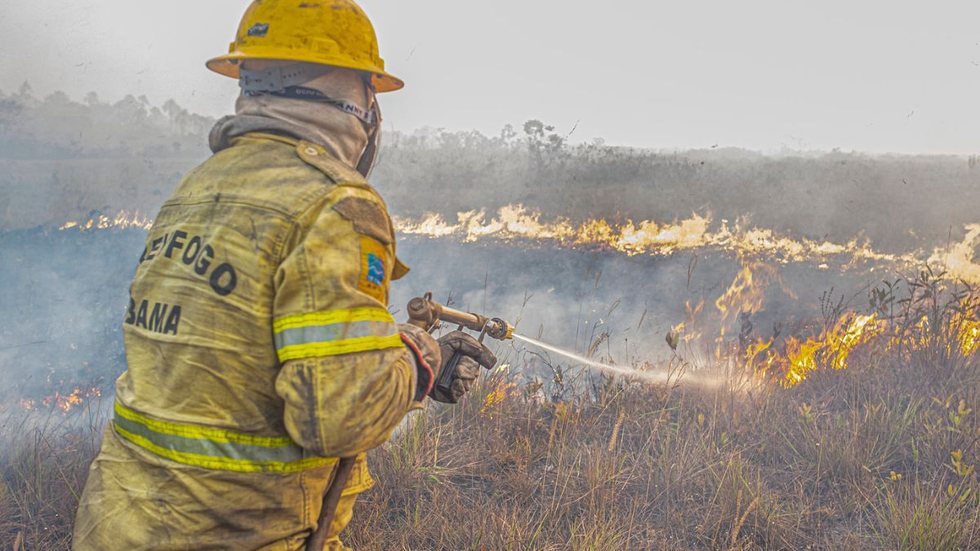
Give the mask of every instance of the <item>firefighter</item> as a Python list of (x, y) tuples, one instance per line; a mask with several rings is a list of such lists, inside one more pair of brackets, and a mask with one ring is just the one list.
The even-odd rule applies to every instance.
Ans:
[[(345, 549), (338, 536), (351, 518), (355, 496), (373, 486), (364, 453), (386, 441), (409, 410), (420, 408), (427, 396), (451, 404), (470, 388), (480, 368), (494, 365), (494, 355), (472, 337), (455, 331), (437, 341), (416, 326), (396, 324), (387, 308), (390, 282), (404, 276), (408, 269), (396, 256), (394, 231), (383, 201), (365, 179), (377, 155), (381, 118), (374, 94), (398, 90), (404, 83), (384, 70), (373, 28), (363, 11), (351, 0), (257, 0), (247, 9), (228, 54), (207, 61), (209, 69), (240, 81), (235, 115), (219, 120), (209, 137), (214, 156), (187, 174), (158, 213), (137, 266), (124, 319), (127, 371), (117, 380), (113, 416), (79, 502), (73, 544), (76, 550), (196, 549), (301, 550), (321, 522), (323, 498), (332, 483), (342, 489), (336, 511), (324, 525), (327, 549)], [(458, 350), (464, 352), (450, 393), (431, 390), (445, 359)], [(350, 475), (334, 477), (346, 461)]]

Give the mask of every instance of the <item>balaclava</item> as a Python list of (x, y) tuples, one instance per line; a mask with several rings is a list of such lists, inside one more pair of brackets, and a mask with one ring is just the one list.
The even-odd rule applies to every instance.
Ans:
[[(376, 154), (377, 136), (380, 131), (380, 116), (374, 103), (374, 93), (369, 88), (362, 74), (352, 70), (332, 69), (310, 64), (267, 62), (266, 66), (242, 71), (241, 85), (243, 90), (236, 102), (236, 114), (220, 119), (210, 133), (210, 146), (214, 153), (230, 146), (233, 138), (251, 132), (269, 132), (283, 134), (321, 145), (338, 159), (367, 176)], [(295, 86), (292, 82), (302, 82)]]

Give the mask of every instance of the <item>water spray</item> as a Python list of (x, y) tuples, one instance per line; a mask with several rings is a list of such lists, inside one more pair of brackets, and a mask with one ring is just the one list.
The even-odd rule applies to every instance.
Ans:
[(603, 363), (579, 354), (515, 333), (514, 338), (536, 347), (558, 354), (581, 364), (609, 374), (623, 376), (651, 383), (669, 383), (669, 374), (665, 372), (654, 372), (644, 371)]
[[(448, 307), (433, 300), (430, 292), (423, 296), (410, 299), (407, 309), (410, 323), (429, 332), (436, 330), (444, 323), (458, 326), (459, 330), (467, 329), (479, 333), (479, 341), (483, 342), (486, 335), (498, 340), (516, 339), (528, 344), (555, 353), (585, 366), (613, 375), (621, 376), (650, 384), (666, 384), (672, 382), (677, 382), (681, 379), (679, 375), (663, 371), (643, 371), (621, 366), (600, 362), (576, 353), (514, 332), (513, 325), (500, 318), (491, 318), (475, 313), (465, 312)], [(457, 351), (447, 364), (435, 383), (436, 387), (448, 393), (453, 374), (462, 354)], [(718, 383), (714, 380), (685, 375), (682, 382), (704, 386), (712, 386)]]

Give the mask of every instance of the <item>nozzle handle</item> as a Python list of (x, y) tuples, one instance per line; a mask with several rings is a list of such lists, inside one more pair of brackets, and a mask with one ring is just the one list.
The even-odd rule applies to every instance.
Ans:
[[(452, 400), (451, 385), (458, 365), (463, 355), (460, 351), (455, 351), (449, 361), (445, 364), (436, 381), (435, 386), (447, 399)], [(457, 403), (454, 400), (448, 403)]]

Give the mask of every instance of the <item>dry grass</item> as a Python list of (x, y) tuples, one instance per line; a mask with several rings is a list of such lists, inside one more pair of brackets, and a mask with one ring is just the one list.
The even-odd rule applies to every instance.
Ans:
[(69, 549), (72, 524), (80, 493), (85, 481), (89, 464), (98, 451), (104, 417), (97, 413), (102, 408), (98, 400), (69, 418), (53, 412), (41, 413), (0, 413), (0, 549), (28, 550)]
[[(913, 351), (896, 345), (887, 333), (855, 354), (849, 370), (817, 370), (802, 384), (787, 390), (771, 381), (747, 388), (698, 389), (680, 386), (648, 386), (599, 378), (583, 390), (522, 388), (509, 383), (507, 372), (495, 371), (456, 407), (433, 406), (409, 419), (393, 440), (370, 454), (377, 486), (360, 499), (346, 539), (357, 549), (548, 550), (685, 549), (980, 549), (980, 491), (974, 466), (980, 457), (980, 424), (977, 420), (980, 354), (957, 355), (946, 334), (934, 330)], [(9, 416), (0, 433), (0, 550), (22, 541), (23, 549), (64, 549), (68, 547), (71, 519), (87, 465), (96, 451), (100, 422), (95, 416), (66, 425), (63, 418), (51, 415), (44, 423)]]
[[(828, 373), (796, 389), (731, 400), (722, 392), (625, 386), (603, 402), (582, 399), (564, 403), (542, 403), (517, 394), (481, 412), (480, 391), (457, 408), (436, 408), (413, 418), (400, 437), (373, 453), (373, 469), (379, 485), (362, 499), (348, 537), (358, 548), (375, 549), (886, 549), (971, 549), (980, 545), (976, 478), (970, 467), (977, 457), (978, 424), (964, 405), (969, 388), (950, 396), (914, 396), (916, 374), (901, 370), (863, 374), (856, 371)], [(857, 401), (827, 393), (841, 384), (864, 385), (865, 399)], [(480, 390), (487, 394), (493, 379)]]
[[(941, 289), (940, 278), (924, 274), (921, 283), (889, 318), (892, 329), (855, 352), (850, 370), (816, 370), (805, 383), (786, 390), (772, 380), (748, 388), (734, 382), (715, 391), (682, 387), (652, 387), (606, 379), (577, 394), (560, 388), (545, 392), (508, 386), (505, 374), (495, 373), (457, 407), (434, 407), (412, 418), (398, 438), (371, 454), (378, 487), (363, 497), (347, 538), (358, 548), (371, 549), (943, 549), (980, 549), (980, 503), (974, 466), (980, 453), (980, 425), (976, 418), (980, 362), (976, 353), (959, 354), (951, 320), (964, 304), (976, 306), (976, 296)], [(507, 398), (488, 404), (486, 396), (499, 396), (503, 387)], [(932, 325), (913, 323), (925, 315)], [(546, 400), (543, 395), (563, 396), (563, 400)]]

